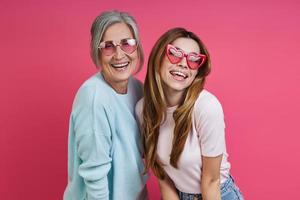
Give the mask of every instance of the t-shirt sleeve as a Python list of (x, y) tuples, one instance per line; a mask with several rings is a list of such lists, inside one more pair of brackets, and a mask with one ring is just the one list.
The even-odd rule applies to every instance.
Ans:
[(108, 181), (107, 175), (111, 167), (111, 162), (112, 160), (110, 152), (112, 143), (111, 138), (110, 126), (107, 115), (107, 111), (101, 103), (97, 97), (97, 90), (93, 87), (82, 87), (78, 93), (73, 108), (72, 117), (72, 121), (74, 125), (75, 138), (78, 154), (81, 160), (78, 171), (79, 174), (83, 179), (86, 186), (87, 199), (92, 200), (97, 199), (108, 200), (109, 196)]
[(223, 111), (222, 107), (219, 101), (214, 97), (208, 96), (208, 98), (204, 99), (195, 105), (195, 117), (196, 127), (200, 145), (202, 155), (208, 157), (214, 157), (218, 156), (222, 154), (226, 151), (225, 142), (225, 127)]

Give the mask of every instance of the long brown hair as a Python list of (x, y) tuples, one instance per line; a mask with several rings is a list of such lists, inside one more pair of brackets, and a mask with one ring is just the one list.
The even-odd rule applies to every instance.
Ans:
[(172, 28), (161, 36), (152, 49), (148, 62), (147, 72), (144, 87), (143, 124), (142, 122), (143, 143), (145, 154), (145, 171), (151, 169), (157, 177), (163, 179), (165, 175), (162, 164), (158, 158), (156, 152), (160, 126), (166, 115), (166, 102), (163, 88), (159, 72), (160, 67), (165, 55), (166, 46), (178, 38), (190, 38), (197, 42), (200, 48), (200, 52), (206, 55), (207, 59), (203, 66), (199, 69), (195, 78), (191, 85), (186, 89), (183, 100), (178, 106), (173, 115), (175, 123), (174, 133), (170, 158), (170, 164), (177, 169), (177, 163), (182, 152), (189, 132), (192, 125), (192, 111), (196, 100), (203, 88), (205, 81), (205, 77), (210, 73), (210, 59), (209, 54), (204, 45), (197, 35), (182, 28)]

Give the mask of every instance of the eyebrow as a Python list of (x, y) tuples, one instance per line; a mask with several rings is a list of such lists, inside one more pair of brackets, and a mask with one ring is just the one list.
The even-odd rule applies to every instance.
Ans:
[[(133, 36), (132, 38), (130, 37), (126, 38), (122, 38), (120, 41), (120, 42), (124, 40), (131, 39), (135, 39)], [(114, 42), (114, 40), (103, 40), (102, 43), (103, 41), (106, 42)]]
[(185, 52), (185, 51), (178, 47), (173, 45), (176, 49), (181, 50)]
[(174, 45), (171, 46), (173, 46), (177, 49), (183, 51), (184, 53), (191, 54), (189, 53), (197, 54), (197, 55), (201, 54), (201, 52), (199, 53), (193, 51), (191, 52), (187, 52), (178, 47)]

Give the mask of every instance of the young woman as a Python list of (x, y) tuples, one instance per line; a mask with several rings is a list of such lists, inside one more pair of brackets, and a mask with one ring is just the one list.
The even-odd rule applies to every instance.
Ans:
[(159, 179), (159, 184), (163, 200), (192, 200), (196, 199), (213, 200), (228, 200), (243, 199), (229, 172), (230, 168), (225, 143), (225, 127), (222, 106), (214, 95), (204, 89), (205, 78), (210, 73), (210, 58), (207, 50), (199, 38), (193, 33), (181, 28), (174, 28), (162, 35), (153, 48), (149, 58), (147, 73), (144, 88), (144, 97), (136, 106), (136, 113), (140, 120), (144, 143), (146, 172), (150, 168)]

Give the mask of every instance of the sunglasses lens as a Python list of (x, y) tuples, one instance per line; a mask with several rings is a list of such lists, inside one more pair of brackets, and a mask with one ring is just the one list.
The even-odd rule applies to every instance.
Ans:
[(167, 51), (167, 56), (169, 59), (169, 60), (172, 64), (176, 64), (176, 63), (180, 62), (183, 57), (183, 53), (177, 49), (173, 47), (170, 47)]
[(203, 61), (203, 58), (195, 54), (189, 54), (188, 59), (187, 57), (188, 64), (191, 69), (196, 69), (200, 67)]
[(194, 70), (199, 68), (205, 62), (206, 56), (201, 54), (199, 54), (192, 52), (188, 54), (181, 50), (170, 44), (168, 44), (166, 54), (169, 60), (172, 64), (176, 64), (180, 62), (183, 58), (184, 57), (186, 57), (187, 64), (190, 69)]
[(115, 46), (112, 41), (106, 41), (108, 42), (104, 42), (100, 44), (100, 48), (103, 53), (103, 54), (107, 55), (111, 55), (113, 54), (115, 50)]
[(190, 68), (194, 70), (195, 69), (196, 69), (200, 67), (200, 63), (196, 62), (188, 61), (188, 64)]
[(120, 46), (123, 51), (128, 54), (132, 54), (137, 48), (137, 43), (135, 39), (124, 39), (123, 41), (122, 39)]
[(137, 48), (137, 41), (134, 39), (122, 39), (119, 45), (114, 44), (114, 42), (112, 41), (107, 41), (100, 43), (99, 47), (103, 54), (109, 56), (115, 53), (117, 47), (115, 46), (120, 46), (121, 50), (128, 54), (132, 54)]

